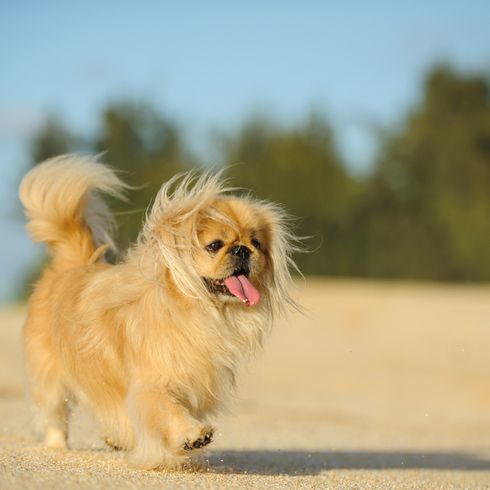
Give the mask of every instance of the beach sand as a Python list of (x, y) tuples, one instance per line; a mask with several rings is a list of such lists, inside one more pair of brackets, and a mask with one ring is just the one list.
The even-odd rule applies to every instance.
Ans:
[(0, 310), (0, 488), (84, 489), (195, 488), (340, 488), (344, 489), (423, 488), (490, 488), (490, 287), (362, 281), (308, 279), (298, 285), (297, 297), (306, 309), (305, 315), (295, 314), (279, 322), (261, 354), (239, 378), (239, 388), (232, 412), (222, 417), (200, 470), (173, 472), (129, 470), (122, 453), (108, 450), (102, 443), (95, 423), (81, 407), (71, 415), (70, 451), (44, 450), (31, 432), (32, 413), (25, 398), (20, 333), (25, 307), (13, 306)]

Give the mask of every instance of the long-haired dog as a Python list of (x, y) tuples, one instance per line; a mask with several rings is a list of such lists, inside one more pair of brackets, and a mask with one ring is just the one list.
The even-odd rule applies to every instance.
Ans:
[(44, 418), (44, 441), (48, 447), (65, 448), (67, 441), (67, 400), (80, 400), (89, 407), (99, 422), (104, 435), (111, 444), (128, 450), (131, 464), (143, 468), (178, 466), (192, 451), (208, 444), (213, 436), (211, 421), (232, 393), (239, 364), (259, 347), (275, 316), (294, 303), (289, 294), (291, 279), (288, 267), (294, 239), (285, 226), (285, 214), (275, 205), (245, 197), (234, 197), (215, 174), (183, 174), (163, 185), (151, 207), (137, 241), (116, 265), (109, 265), (104, 257), (112, 242), (109, 234), (112, 217), (101, 195), (124, 197), (126, 186), (111, 169), (92, 158), (67, 155), (52, 159), (38, 165), (25, 176), (20, 187), (20, 197), (29, 220), (27, 227), (34, 241), (45, 243), (52, 258), (30, 299), (28, 316), (23, 333), (25, 351), (33, 398)]

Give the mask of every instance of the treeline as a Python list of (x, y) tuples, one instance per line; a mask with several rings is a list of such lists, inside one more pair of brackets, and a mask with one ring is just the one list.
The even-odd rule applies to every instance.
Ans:
[[(266, 119), (256, 118), (246, 121), (236, 134), (229, 134), (218, 142), (221, 153), (220, 161), (227, 162), (227, 173), (234, 185), (248, 189), (258, 196), (282, 203), (292, 215), (297, 217), (293, 224), (298, 235), (312, 237), (304, 242), (309, 252), (297, 255), (296, 260), (304, 274), (322, 275), (486, 281), (490, 279), (490, 88), (486, 74), (466, 76), (444, 65), (432, 70), (427, 76), (418, 102), (396, 128), (380, 132), (378, 150), (369, 175), (357, 177), (349, 173), (336, 147), (331, 127), (325, 118), (314, 114), (293, 127), (285, 128)], [(189, 150), (178, 123), (143, 104), (119, 103), (108, 106), (100, 116), (100, 128), (93, 138), (80, 138), (55, 119), (47, 120), (32, 143), (33, 163), (51, 156), (72, 151), (105, 152), (104, 161), (125, 172), (126, 180), (135, 187), (130, 204), (112, 202), (119, 224), (119, 241), (124, 247), (136, 237), (146, 207), (163, 182), (178, 171), (199, 166), (199, 158)]]

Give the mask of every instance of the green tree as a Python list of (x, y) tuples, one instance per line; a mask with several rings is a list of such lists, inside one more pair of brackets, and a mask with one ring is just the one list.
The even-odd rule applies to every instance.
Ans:
[(373, 175), (370, 181), (363, 205), (365, 223), (362, 239), (365, 246), (365, 273), (369, 275), (429, 278), (445, 280), (490, 280), (490, 159), (490, 94), (488, 80), (482, 76), (464, 76), (443, 65), (431, 71), (425, 81), (422, 99), (406, 118), (400, 130), (387, 135), (383, 139)]
[[(428, 72), (419, 101), (396, 128), (385, 131), (379, 137), (379, 150), (370, 175), (356, 179), (347, 172), (335, 146), (332, 130), (324, 118), (314, 115), (288, 128), (259, 117), (248, 119), (239, 131), (223, 139), (222, 156), (233, 184), (251, 191), (260, 197), (283, 204), (288, 212), (299, 218), (293, 223), (297, 234), (313, 237), (306, 241), (306, 248), (314, 251), (296, 257), (302, 271), (308, 274), (348, 275), (353, 276), (423, 278), (443, 280), (490, 280), (490, 116), (490, 89), (488, 79), (482, 75), (463, 75), (446, 66), (439, 66)], [(31, 148), (34, 161), (80, 149), (94, 153), (105, 152), (103, 159), (122, 172), (124, 179), (134, 187), (130, 204), (112, 202), (120, 229), (119, 243), (123, 249), (136, 237), (146, 208), (164, 181), (176, 173), (196, 165), (196, 161), (185, 145), (181, 130), (174, 120), (159, 113), (146, 104), (123, 102), (109, 105), (101, 114), (99, 129), (94, 137), (83, 140), (72, 133), (56, 118), (49, 118), (34, 139)]]
[(80, 145), (80, 139), (75, 136), (58, 117), (54, 115), (50, 115), (43, 123), (33, 138), (30, 147), (31, 160), (33, 164), (38, 163), (48, 158), (68, 153), (75, 150)]
[(185, 146), (179, 128), (175, 122), (159, 114), (147, 104), (125, 103), (112, 104), (103, 111), (100, 132), (93, 145), (95, 152), (105, 152), (103, 160), (122, 172), (123, 179), (133, 187), (129, 203), (113, 202), (111, 207), (116, 211), (119, 232), (118, 241), (123, 248), (135, 239), (141, 226), (142, 219), (147, 208), (163, 183), (176, 173), (191, 168), (194, 164), (194, 158)]
[(325, 120), (316, 115), (311, 115), (304, 123), (290, 129), (283, 129), (261, 118), (254, 118), (247, 122), (237, 136), (229, 138), (225, 145), (225, 160), (231, 164), (228, 170), (234, 184), (251, 190), (260, 197), (283, 204), (290, 214), (299, 218), (296, 224), (296, 233), (302, 236), (311, 236), (306, 247), (315, 250), (311, 253), (301, 254), (295, 258), (303, 271), (310, 274), (348, 274), (352, 272), (348, 252), (349, 244), (344, 241), (359, 185), (346, 171), (335, 147), (331, 129)]

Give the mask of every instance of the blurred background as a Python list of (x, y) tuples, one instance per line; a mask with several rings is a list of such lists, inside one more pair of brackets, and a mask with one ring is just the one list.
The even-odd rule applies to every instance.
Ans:
[(486, 0), (395, 3), (386, 1), (363, 2), (223, 2), (89, 2), (70, 4), (21, 0), (0, 5), (0, 227), (3, 237), (0, 243), (0, 301), (12, 300), (25, 293), (25, 284), (33, 279), (42, 251), (28, 242), (16, 193), (19, 179), (36, 161), (65, 152), (105, 153), (104, 160), (125, 172), (127, 182), (145, 186), (133, 193), (131, 205), (114, 204), (120, 226), (119, 241), (123, 246), (135, 238), (144, 211), (162, 182), (176, 172), (193, 167), (226, 166), (233, 184), (253, 191), (256, 195), (282, 203), (294, 217), (297, 234), (310, 237), (305, 246), (312, 252), (295, 257), (306, 275), (425, 279), (448, 281), (488, 281), (490, 277), (490, 5)]

